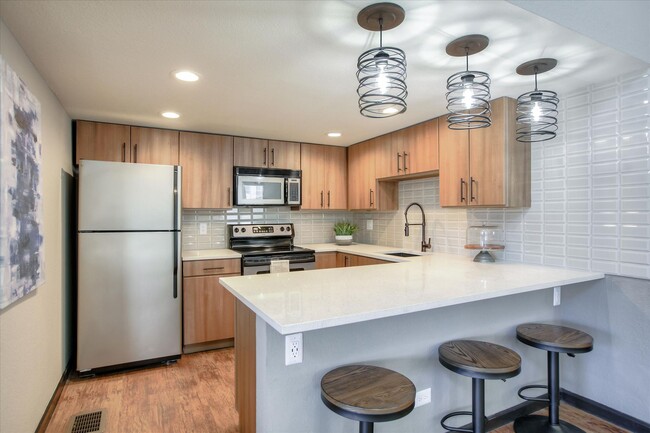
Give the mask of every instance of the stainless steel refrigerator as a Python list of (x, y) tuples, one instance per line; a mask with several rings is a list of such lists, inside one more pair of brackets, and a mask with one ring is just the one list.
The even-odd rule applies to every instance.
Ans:
[(181, 265), (180, 250), (181, 168), (176, 166), (124, 163), (82, 160), (79, 167), (78, 242), (77, 370), (82, 374), (168, 361), (179, 358), (181, 351)]

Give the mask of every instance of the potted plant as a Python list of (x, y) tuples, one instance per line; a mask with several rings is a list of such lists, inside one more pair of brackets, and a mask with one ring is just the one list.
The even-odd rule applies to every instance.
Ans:
[(336, 244), (341, 245), (348, 245), (352, 243), (353, 234), (357, 232), (358, 226), (352, 223), (342, 221), (335, 223), (333, 229), (335, 233)]

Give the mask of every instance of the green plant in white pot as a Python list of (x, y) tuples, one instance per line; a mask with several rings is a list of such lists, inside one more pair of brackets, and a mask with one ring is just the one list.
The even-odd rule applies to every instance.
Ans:
[(336, 244), (341, 245), (350, 245), (352, 242), (354, 232), (355, 234), (358, 230), (358, 226), (352, 223), (342, 221), (335, 223), (333, 229), (335, 233)]

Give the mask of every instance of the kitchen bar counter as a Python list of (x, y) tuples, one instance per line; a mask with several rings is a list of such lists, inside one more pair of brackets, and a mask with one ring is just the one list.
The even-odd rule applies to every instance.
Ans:
[(221, 283), (239, 300), (281, 334), (290, 334), (383, 318), (571, 284), (604, 278), (601, 273), (508, 262), (474, 263), (470, 257), (438, 253), (428, 253), (422, 256), (405, 258), (386, 255), (383, 253), (400, 249), (369, 245), (340, 246), (319, 244), (303, 246), (313, 248), (318, 252), (337, 251), (397, 262), (385, 264), (289, 273), (221, 278)]

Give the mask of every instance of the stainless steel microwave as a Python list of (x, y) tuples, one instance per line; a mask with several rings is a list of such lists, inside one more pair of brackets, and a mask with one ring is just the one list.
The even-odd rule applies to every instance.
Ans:
[(301, 204), (301, 170), (272, 169), (248, 167), (235, 167), (233, 183), (234, 189), (234, 204), (237, 206), (297, 206)]

